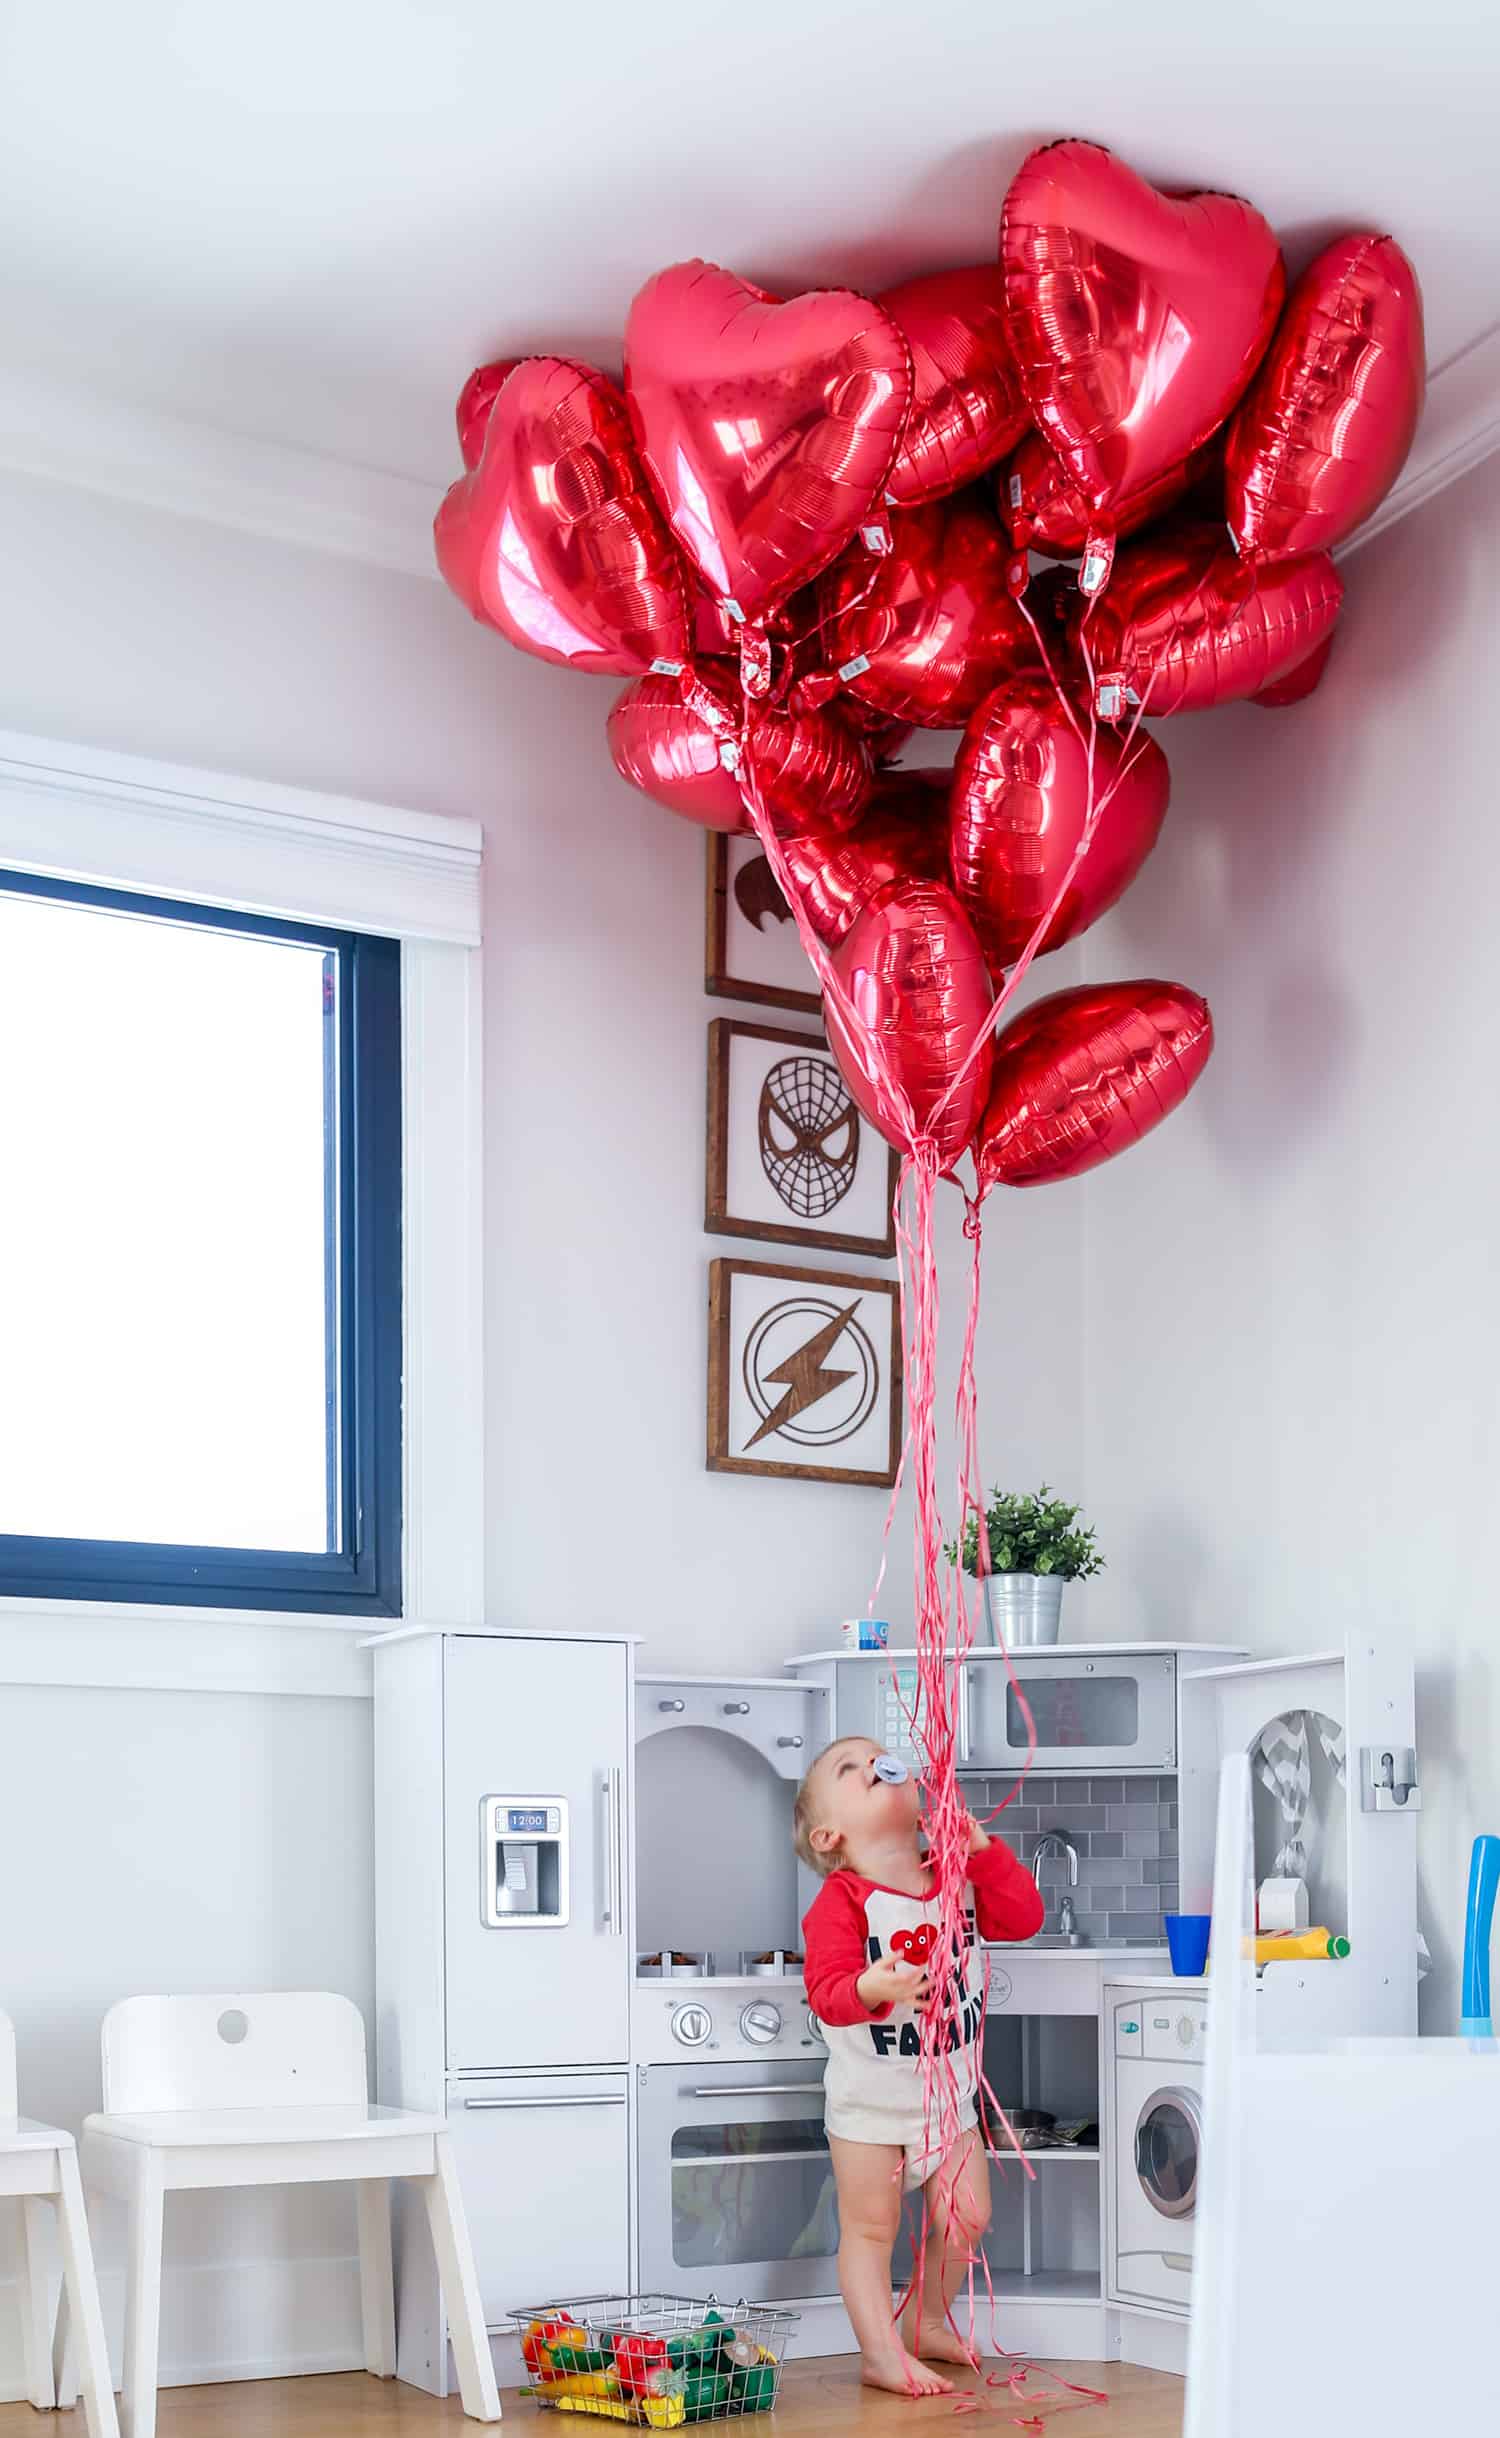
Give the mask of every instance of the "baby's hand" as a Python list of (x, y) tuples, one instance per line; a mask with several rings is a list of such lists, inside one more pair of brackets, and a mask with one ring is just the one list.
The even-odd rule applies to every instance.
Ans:
[(868, 1967), (856, 1983), (857, 1993), (862, 2003), (872, 2010), (885, 2005), (911, 2005), (920, 2012), (928, 1996), (928, 1976), (926, 1968), (920, 1965), (902, 1963), (891, 1957), (886, 1957)]
[(968, 1852), (971, 1857), (987, 1848), (991, 1841), (987, 1832), (972, 1814), (965, 1813), (968, 1839)]

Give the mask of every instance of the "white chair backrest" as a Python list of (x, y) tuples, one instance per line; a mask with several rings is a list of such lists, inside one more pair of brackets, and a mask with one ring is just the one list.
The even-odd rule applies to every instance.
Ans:
[(105, 2017), (102, 2038), (103, 2094), (106, 2112), (130, 2113), (364, 2104), (368, 2099), (365, 2034), (360, 2010), (347, 1998), (332, 1993), (297, 1992), (132, 1998), (116, 2004)]
[(18, 2110), (15, 2041), (12, 2020), (0, 2010), (0, 2122), (17, 2117)]

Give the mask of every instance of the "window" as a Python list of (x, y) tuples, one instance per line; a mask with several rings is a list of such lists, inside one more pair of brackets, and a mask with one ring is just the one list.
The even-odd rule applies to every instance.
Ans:
[(0, 1594), (398, 1615), (401, 1565), (400, 968), (396, 942), (0, 871)]

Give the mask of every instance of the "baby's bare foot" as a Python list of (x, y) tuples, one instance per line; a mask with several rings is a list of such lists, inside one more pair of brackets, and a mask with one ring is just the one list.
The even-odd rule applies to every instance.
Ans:
[(920, 2397), (952, 2393), (952, 2383), (940, 2374), (930, 2369), (901, 2346), (890, 2351), (862, 2357), (862, 2382), (901, 2395)]

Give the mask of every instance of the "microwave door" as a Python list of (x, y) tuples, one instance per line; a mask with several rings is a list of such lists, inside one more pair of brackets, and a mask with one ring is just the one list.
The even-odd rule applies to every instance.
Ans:
[(1034, 1768), (1048, 1772), (1171, 1771), (1176, 1765), (1176, 1668), (1172, 1655), (1112, 1659), (1030, 1655), (1013, 1657), (1009, 1670), (1002, 1661), (969, 1668), (972, 1765), (1013, 1770), (1025, 1765), (1029, 1747), (1028, 1710), (1036, 1732)]

